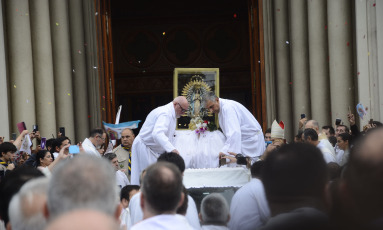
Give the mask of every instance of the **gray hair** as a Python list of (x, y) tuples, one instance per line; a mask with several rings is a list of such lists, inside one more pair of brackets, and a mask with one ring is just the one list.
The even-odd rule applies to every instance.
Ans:
[(12, 199), (9, 206), (9, 216), (12, 229), (23, 230), (37, 230), (44, 229), (46, 225), (47, 221), (45, 217), (43, 212), (45, 203), (47, 196), (47, 192), (49, 179), (45, 177), (40, 177), (42, 178), (33, 179), (24, 184), (20, 190)]
[(85, 154), (76, 156), (72, 159), (68, 160), (61, 164), (57, 165), (52, 174), (51, 181), (48, 190), (48, 210), (52, 219), (62, 214), (72, 210), (83, 209), (97, 210), (107, 214), (113, 216), (116, 210), (118, 203), (117, 186), (116, 182), (115, 171), (108, 160)]
[(107, 153), (103, 155), (103, 159), (104, 158), (108, 160), (111, 161), (117, 157), (117, 155), (115, 153), (111, 152), (112, 153)]
[(221, 194), (217, 193), (212, 193), (207, 196), (202, 200), (201, 205), (201, 214), (203, 222), (203, 224), (207, 224), (211, 223), (216, 224), (221, 224), (226, 225), (229, 219), (228, 220), (229, 214), (229, 206), (226, 200)]
[(306, 124), (311, 123), (312, 123), (312, 126), (315, 127), (317, 128), (315, 129), (319, 129), (319, 125), (318, 121), (314, 120), (310, 120), (306, 122)]
[(203, 96), (203, 100), (202, 100), (204, 104), (208, 101), (215, 101), (215, 100), (217, 97), (214, 92), (210, 91), (208, 92), (206, 92)]

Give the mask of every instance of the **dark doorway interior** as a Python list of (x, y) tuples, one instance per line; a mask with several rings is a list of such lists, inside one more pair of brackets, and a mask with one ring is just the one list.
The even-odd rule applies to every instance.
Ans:
[(172, 100), (173, 96), (173, 71), (175, 67), (190, 68), (220, 68), (220, 97), (236, 100), (252, 110), (249, 34), (248, 2), (244, 0), (207, 0), (185, 1), (167, 0), (163, 1), (149, 0), (132, 1), (122, 0), (111, 0), (112, 29), (113, 33), (113, 51), (115, 84), (116, 106), (123, 105), (120, 122), (135, 120), (143, 120), (151, 110)]

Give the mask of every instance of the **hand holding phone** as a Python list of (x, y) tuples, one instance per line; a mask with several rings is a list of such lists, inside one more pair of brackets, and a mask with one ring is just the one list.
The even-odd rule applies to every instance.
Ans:
[(306, 114), (301, 114), (301, 119), (305, 118), (306, 116)]
[(340, 118), (336, 118), (335, 124), (337, 125), (337, 126), (341, 124), (341, 119)]
[(38, 125), (33, 125), (33, 131), (35, 134), (38, 130)]
[(61, 132), (61, 137), (67, 136), (65, 134), (65, 127), (60, 127), (59, 130), (60, 134)]
[(20, 135), (25, 129), (26, 131), (26, 127), (25, 122), (19, 122), (21, 123), (17, 123), (18, 131), (19, 129)]
[(44, 137), (41, 138), (41, 142), (40, 146), (42, 150), (44, 150), (46, 145), (46, 138)]

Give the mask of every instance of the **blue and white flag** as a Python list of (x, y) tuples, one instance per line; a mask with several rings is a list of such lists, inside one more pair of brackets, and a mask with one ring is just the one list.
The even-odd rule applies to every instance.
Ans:
[(140, 120), (136, 120), (138, 121), (133, 121), (125, 122), (117, 124), (113, 124), (107, 123), (103, 121), (103, 124), (107, 134), (108, 134), (111, 140), (121, 139), (121, 132), (126, 128), (134, 129), (138, 128), (138, 124), (142, 121)]

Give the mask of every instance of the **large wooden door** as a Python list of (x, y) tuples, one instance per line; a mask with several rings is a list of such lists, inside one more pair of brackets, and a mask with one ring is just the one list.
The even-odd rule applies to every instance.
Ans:
[(266, 104), (266, 91), (264, 66), (265, 66), (264, 60), (263, 29), (262, 4), (262, 0), (248, 0), (249, 8), (248, 6), (249, 18), (249, 33), (250, 51), (250, 55), (252, 96), (252, 112), (255, 116), (261, 125), (264, 131), (267, 129)]
[(102, 120), (108, 123), (114, 123), (116, 114), (115, 97), (114, 72), (112, 37), (111, 16), (110, 0), (95, 0), (96, 14), (95, 16), (97, 28), (98, 54), (98, 58), (99, 66), (98, 70), (99, 72), (100, 98), (102, 111)]

